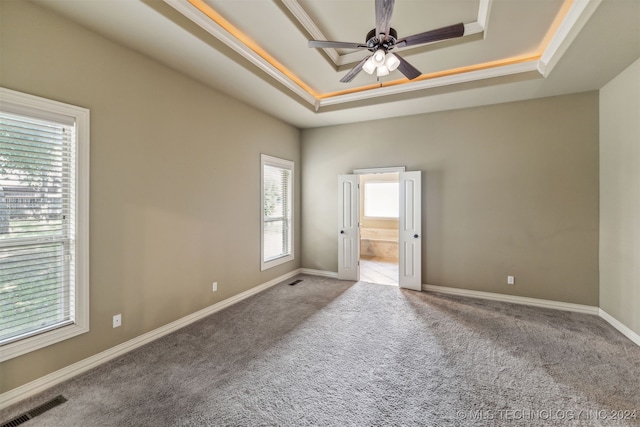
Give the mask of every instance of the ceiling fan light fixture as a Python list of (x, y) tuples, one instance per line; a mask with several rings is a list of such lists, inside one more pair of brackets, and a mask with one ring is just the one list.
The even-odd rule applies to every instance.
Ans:
[(377, 67), (383, 66), (385, 63), (385, 58), (386, 56), (383, 50), (377, 50), (373, 55), (371, 58), (374, 65)]
[(389, 71), (393, 71), (397, 69), (400, 64), (399, 60), (394, 54), (390, 53), (386, 55), (385, 65), (388, 69)]
[(371, 74), (376, 70), (376, 66), (373, 61), (371, 56), (370, 56), (364, 64), (362, 68), (366, 73)]
[(388, 75), (390, 71), (388, 67), (386, 65), (382, 65), (377, 67), (377, 76), (379, 77)]

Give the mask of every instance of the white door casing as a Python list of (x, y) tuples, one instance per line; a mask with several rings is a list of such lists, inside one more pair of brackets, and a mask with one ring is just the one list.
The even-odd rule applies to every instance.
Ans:
[(422, 244), (421, 223), (421, 171), (412, 171), (410, 172), (401, 172), (399, 178), (400, 192), (399, 190), (400, 201), (399, 224), (399, 287), (421, 291), (421, 248)]
[(338, 228), (337, 232), (338, 238), (338, 279), (355, 281), (359, 281), (359, 214), (358, 175), (351, 174), (349, 175), (340, 175), (338, 181)]

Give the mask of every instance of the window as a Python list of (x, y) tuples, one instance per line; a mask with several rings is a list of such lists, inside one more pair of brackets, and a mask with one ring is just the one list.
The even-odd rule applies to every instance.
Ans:
[(399, 186), (397, 182), (364, 182), (364, 216), (368, 218), (399, 218)]
[(0, 88), (0, 362), (89, 331), (88, 268), (89, 264), (88, 225), (89, 110)]
[(265, 270), (293, 259), (293, 184), (294, 166), (293, 162), (269, 156), (261, 154), (262, 209), (261, 270)]

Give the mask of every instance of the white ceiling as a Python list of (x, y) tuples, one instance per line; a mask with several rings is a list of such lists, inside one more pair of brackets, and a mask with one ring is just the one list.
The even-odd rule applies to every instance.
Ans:
[(111, 39), (146, 55), (218, 90), (301, 128), (321, 126), (497, 103), (599, 89), (640, 56), (640, 0), (396, 0), (391, 24), (401, 37), (461, 22), (465, 23), (465, 37), (396, 51), (424, 74), (411, 82), (396, 71), (380, 79), (362, 72), (347, 84), (338, 82), (368, 52), (312, 49), (306, 46), (309, 39), (320, 39), (364, 43), (366, 33), (375, 26), (374, 0), (35, 0), (41, 4)]

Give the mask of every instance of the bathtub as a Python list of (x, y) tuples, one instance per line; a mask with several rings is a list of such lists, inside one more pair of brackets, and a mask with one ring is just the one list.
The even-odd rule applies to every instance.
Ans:
[(366, 228), (361, 228), (360, 233), (360, 256), (366, 258), (381, 258), (398, 261), (398, 229), (392, 229)]

